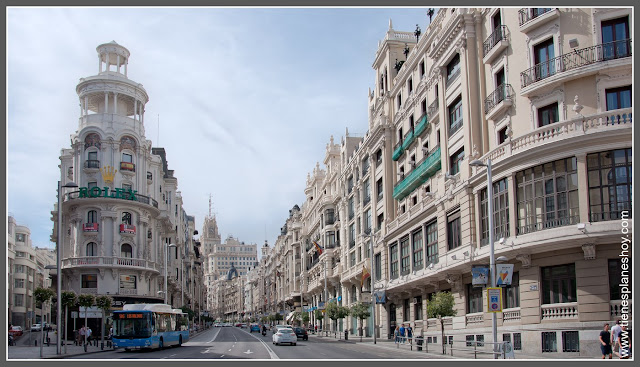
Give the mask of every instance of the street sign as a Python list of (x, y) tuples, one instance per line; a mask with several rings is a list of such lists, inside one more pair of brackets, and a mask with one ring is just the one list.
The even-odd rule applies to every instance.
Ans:
[(502, 312), (502, 303), (501, 298), (502, 288), (493, 288), (489, 287), (487, 290), (488, 308), (488, 312)]

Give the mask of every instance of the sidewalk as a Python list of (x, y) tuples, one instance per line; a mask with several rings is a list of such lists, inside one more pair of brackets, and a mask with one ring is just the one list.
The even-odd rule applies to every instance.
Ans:
[[(66, 348), (66, 354), (63, 354), (66, 346), (62, 346), (62, 350), (60, 355), (56, 355), (56, 348), (57, 334), (49, 331), (50, 345), (44, 344), (42, 348), (44, 359), (60, 359), (72, 356), (86, 355), (89, 359), (91, 354), (109, 351), (113, 351), (113, 347), (106, 347), (109, 345), (105, 339), (104, 345), (104, 349), (101, 349), (101, 343), (99, 339), (97, 344), (92, 341), (92, 345), (87, 345), (87, 350), (85, 353), (83, 345), (75, 345), (73, 341), (67, 341)], [(36, 347), (34, 342), (37, 338), (41, 338), (40, 332), (34, 332), (30, 341), (29, 336), (29, 332), (25, 332), (16, 342), (16, 346), (8, 346), (8, 359), (40, 359), (40, 339)], [(201, 329), (200, 331), (190, 334), (190, 338), (199, 334), (208, 329)]]

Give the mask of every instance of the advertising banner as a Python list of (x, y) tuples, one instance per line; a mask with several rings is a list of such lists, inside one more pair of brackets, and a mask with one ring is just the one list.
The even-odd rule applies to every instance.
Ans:
[(496, 264), (496, 286), (506, 286), (511, 285), (514, 266), (513, 264)]
[(472, 285), (475, 287), (479, 287), (486, 286), (488, 282), (489, 274), (489, 268), (484, 266), (476, 266), (478, 267), (474, 267), (471, 269), (472, 277)]
[(378, 304), (385, 304), (386, 302), (386, 296), (385, 291), (376, 291), (375, 293), (374, 291), (375, 303)]

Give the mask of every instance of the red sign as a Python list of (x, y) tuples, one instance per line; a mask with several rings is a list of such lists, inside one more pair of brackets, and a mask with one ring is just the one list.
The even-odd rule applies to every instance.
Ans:
[(128, 233), (135, 234), (136, 232), (136, 227), (132, 225), (124, 224), (120, 224), (120, 233)]
[(83, 226), (83, 231), (86, 232), (98, 232), (98, 223), (84, 223)]

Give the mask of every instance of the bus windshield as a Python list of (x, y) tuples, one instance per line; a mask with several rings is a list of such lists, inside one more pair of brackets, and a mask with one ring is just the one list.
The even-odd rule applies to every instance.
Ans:
[(135, 338), (146, 338), (151, 337), (152, 333), (151, 317), (151, 313), (133, 312), (128, 312), (124, 313), (114, 313), (113, 317), (114, 321), (114, 333), (113, 337), (118, 339)]

